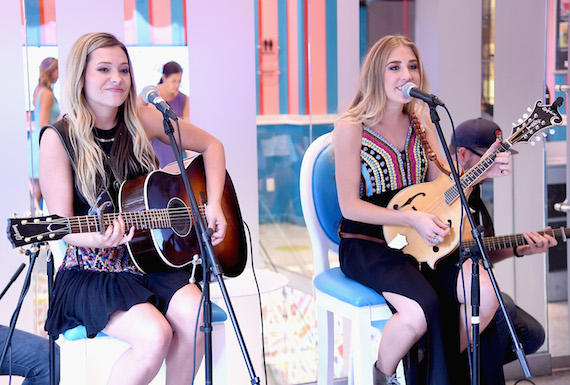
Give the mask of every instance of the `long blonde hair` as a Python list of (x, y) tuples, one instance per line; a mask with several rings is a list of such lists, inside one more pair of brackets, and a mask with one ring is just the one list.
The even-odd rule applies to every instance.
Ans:
[[(87, 102), (83, 89), (87, 64), (91, 53), (98, 48), (119, 46), (125, 53), (128, 61), (131, 85), (126, 101), (119, 107), (118, 116), (120, 125), (116, 137), (121, 143), (114, 143), (109, 166), (113, 172), (114, 176), (119, 183), (124, 182), (129, 176), (142, 174), (158, 168), (158, 161), (136, 112), (136, 91), (135, 84), (132, 74), (132, 64), (126, 48), (114, 35), (106, 33), (89, 33), (82, 36), (75, 42), (70, 51), (66, 69), (66, 78), (63, 95), (68, 111), (66, 118), (68, 126), (70, 140), (76, 159), (76, 185), (89, 204), (93, 204), (100, 192), (108, 187), (112, 182), (111, 177), (105, 169), (105, 161), (106, 155), (96, 141), (94, 132), (95, 122), (95, 114)], [(121, 130), (126, 131), (121, 136)]]
[[(341, 115), (338, 120), (346, 119), (350, 119), (370, 127), (378, 123), (383, 117), (386, 104), (386, 92), (384, 86), (384, 75), (389, 55), (396, 48), (400, 46), (409, 47), (417, 58), (420, 77), (420, 83), (418, 86), (421, 90), (427, 92), (429, 89), (429, 82), (417, 46), (407, 37), (399, 35), (388, 35), (378, 40), (369, 50), (361, 67), (357, 93), (347, 108)], [(404, 112), (422, 115), (423, 112), (417, 100), (415, 98), (404, 106)]]

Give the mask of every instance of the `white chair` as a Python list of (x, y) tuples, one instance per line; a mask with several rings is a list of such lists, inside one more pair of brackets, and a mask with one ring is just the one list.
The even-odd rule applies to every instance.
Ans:
[[(56, 340), (60, 347), (60, 385), (94, 385), (105, 384), (115, 361), (130, 346), (125, 342), (100, 332), (95, 338), (87, 339), (85, 326), (78, 326), (65, 332)], [(212, 345), (213, 355), (212, 359), (213, 379), (216, 384), (227, 384), (226, 369), (226, 353), (225, 322), (227, 316), (223, 309), (212, 303)], [(56, 269), (61, 264), (65, 250), (65, 242), (61, 241), (50, 242)], [(165, 385), (166, 376), (165, 365), (164, 362), (159, 372), (150, 385)], [(197, 374), (194, 384), (201, 384), (204, 370), (203, 365), (196, 368)], [(188, 357), (190, 363), (192, 358)]]
[(338, 267), (330, 269), (329, 258), (329, 251), (338, 254), (339, 239), (337, 231), (341, 216), (334, 177), (334, 162), (331, 145), (331, 134), (327, 133), (316, 139), (308, 148), (303, 159), (300, 172), (300, 192), (303, 215), (311, 239), (314, 267), (314, 281), (317, 312), (318, 336), (318, 385), (333, 385), (334, 314), (351, 321), (350, 354), (349, 384), (352, 380), (357, 385), (369, 385), (373, 383), (372, 375), (376, 352), (372, 352), (372, 327), (379, 321), (386, 321), (392, 314), (383, 297), (373, 290), (346, 277)]

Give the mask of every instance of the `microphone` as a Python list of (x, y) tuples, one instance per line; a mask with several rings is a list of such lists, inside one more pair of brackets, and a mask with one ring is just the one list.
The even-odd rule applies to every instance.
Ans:
[(436, 95), (426, 93), (420, 90), (417, 85), (411, 82), (407, 82), (402, 88), (402, 92), (405, 97), (410, 98), (417, 98), (425, 102), (431, 106), (444, 106), (444, 104)]
[(0, 299), (2, 298), (10, 287), (16, 280), (25, 267), (26, 265), (23, 263), (21, 263), (21, 264), (13, 275), (9, 282), (0, 295)]
[(169, 117), (174, 120), (178, 120), (177, 116), (170, 105), (161, 97), (158, 90), (155, 86), (150, 85), (143, 88), (141, 95), (142, 99), (147, 103), (153, 104), (158, 110), (162, 112), (165, 117)]

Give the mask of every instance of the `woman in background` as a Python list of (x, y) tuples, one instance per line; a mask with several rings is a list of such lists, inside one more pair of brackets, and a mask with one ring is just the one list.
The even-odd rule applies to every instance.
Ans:
[[(163, 70), (161, 78), (157, 86), (160, 96), (170, 105), (177, 116), (189, 122), (189, 97), (179, 90), (183, 71), (181, 66), (177, 62), (171, 61), (163, 65)], [(152, 146), (159, 160), (161, 169), (168, 164), (176, 161), (173, 151), (170, 144), (166, 144), (158, 140), (152, 140)], [(144, 105), (147, 105), (139, 95), (138, 102)]]
[(29, 140), (32, 144), (28, 146), (29, 156), (29, 163), (30, 193), (34, 200), (34, 210), (42, 210), (41, 203), (42, 195), (39, 184), (38, 170), (39, 150), (39, 137), (40, 129), (49, 124), (58, 120), (60, 113), (59, 101), (55, 98), (52, 88), (53, 84), (57, 82), (59, 76), (57, 59), (50, 57), (43, 59), (40, 65), (40, 72), (38, 84), (35, 89), (33, 97), (35, 121), (33, 130), (29, 132)]

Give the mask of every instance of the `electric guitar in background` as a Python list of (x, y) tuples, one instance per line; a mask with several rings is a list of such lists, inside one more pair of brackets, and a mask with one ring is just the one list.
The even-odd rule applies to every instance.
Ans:
[[(517, 246), (520, 246), (528, 244), (522, 233), (518, 234), (499, 236), (495, 236), (483, 237), (482, 240), (486, 250), (491, 251), (513, 248)], [(558, 241), (562, 240), (563, 242), (567, 242), (567, 240), (570, 236), (570, 227), (561, 227), (554, 229), (540, 231), (536, 232), (541, 235), (550, 235)], [(461, 241), (461, 246), (462, 250), (468, 250), (476, 244), (476, 242), (473, 238)]]

